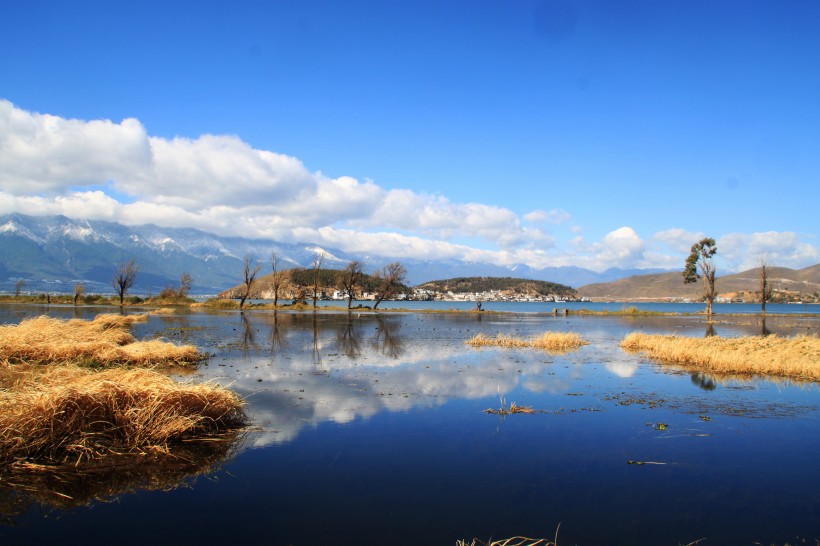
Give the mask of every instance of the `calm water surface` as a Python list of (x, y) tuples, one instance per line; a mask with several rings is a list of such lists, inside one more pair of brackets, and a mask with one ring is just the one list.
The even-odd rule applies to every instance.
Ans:
[[(703, 337), (708, 330), (701, 317), (557, 317), (534, 314), (422, 314), (294, 313), (250, 311), (243, 314), (194, 312), (154, 316), (133, 329), (138, 338), (160, 337), (179, 343), (193, 343), (213, 356), (188, 379), (216, 381), (245, 396), (254, 427), (208, 475), (177, 479), (182, 487), (157, 491), (150, 474), (141, 478), (142, 486), (118, 492), (115, 478), (87, 479), (81, 484), (100, 500), (80, 506), (37, 504), (8, 487), (0, 488), (0, 509), (6, 509), (0, 528), (0, 544), (35, 544), (75, 538), (85, 544), (201, 543), (277, 544), (454, 544), (459, 538), (501, 538), (516, 535), (552, 537), (560, 523), (559, 545), (684, 544), (706, 537), (706, 544), (780, 544), (820, 538), (820, 394), (815, 384), (713, 377), (661, 366), (620, 350), (618, 343), (630, 331), (644, 331)], [(463, 343), (478, 332), (531, 336), (548, 330), (577, 332), (591, 343), (576, 352), (559, 355), (530, 350), (472, 349)], [(820, 317), (777, 317), (762, 325), (756, 317), (727, 317), (712, 326), (718, 336), (817, 333)], [(481, 410), (500, 407), (502, 399), (539, 410), (538, 414), (497, 417)], [(0, 322), (14, 322), (45, 311), (45, 307), (0, 307)], [(48, 308), (53, 316), (89, 316), (107, 309)]]

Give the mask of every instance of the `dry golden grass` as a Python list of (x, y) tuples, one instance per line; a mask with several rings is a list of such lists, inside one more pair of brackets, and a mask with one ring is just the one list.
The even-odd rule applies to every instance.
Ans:
[(7, 465), (16, 461), (60, 463), (78, 463), (84, 460), (97, 460), (109, 455), (136, 454), (163, 455), (172, 444), (242, 426), (246, 423), (241, 401), (229, 390), (210, 384), (181, 384), (153, 370), (116, 368), (99, 371), (94, 371), (74, 366), (55, 366), (32, 368), (30, 372), (16, 377), (13, 384), (0, 391), (0, 465)]
[(518, 338), (504, 334), (498, 334), (495, 338), (482, 333), (477, 334), (465, 342), (469, 345), (476, 347), (486, 347), (491, 346), (509, 348), (533, 348), (555, 352), (563, 352), (577, 349), (589, 342), (584, 341), (578, 333), (568, 332), (546, 332), (542, 335), (532, 339), (526, 339)]
[(127, 330), (132, 323), (147, 321), (147, 315), (129, 315), (101, 314), (91, 321), (78, 319), (62, 320), (43, 316), (27, 319), (16, 325), (0, 326), (0, 360), (15, 363), (21, 362), (42, 364), (53, 363), (80, 363), (98, 365), (120, 364), (146, 366), (191, 363), (201, 361), (204, 357), (194, 346), (178, 346), (162, 341), (137, 341)]
[(557, 542), (551, 541), (547, 539), (536, 539), (524, 537), (510, 537), (512, 538), (485, 542), (478, 539), (474, 539), (470, 542), (459, 540), (456, 542), (456, 546), (557, 546)]
[(774, 335), (763, 337), (722, 338), (718, 337), (697, 338), (631, 333), (622, 340), (621, 347), (629, 351), (639, 352), (664, 363), (672, 363), (715, 373), (728, 374), (749, 374), (772, 375), (801, 380), (820, 381), (820, 338), (813, 336), (800, 336), (785, 338)]

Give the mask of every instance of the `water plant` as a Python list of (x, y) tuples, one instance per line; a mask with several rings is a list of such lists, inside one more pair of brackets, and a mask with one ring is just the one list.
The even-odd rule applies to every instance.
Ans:
[(482, 333), (477, 334), (465, 342), (472, 347), (483, 347), (494, 346), (508, 348), (534, 348), (548, 351), (559, 352), (574, 350), (588, 343), (579, 334), (571, 332), (550, 332), (548, 331), (539, 336), (529, 339), (520, 338), (504, 334), (498, 334), (495, 338)]
[(801, 335), (790, 337), (781, 337), (776, 335), (723, 338), (716, 336), (697, 338), (668, 335), (654, 335), (635, 332), (627, 335), (620, 344), (624, 350), (642, 353), (651, 358), (659, 361), (716, 373), (731, 374), (755, 374), (780, 376), (798, 380), (820, 381), (820, 337)]

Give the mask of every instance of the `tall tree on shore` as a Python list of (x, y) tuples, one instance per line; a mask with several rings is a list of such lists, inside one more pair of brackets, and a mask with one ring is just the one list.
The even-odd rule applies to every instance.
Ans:
[(18, 279), (15, 284), (15, 297), (19, 297), (21, 293), (22, 289), (25, 284), (25, 280), (21, 279)]
[(193, 280), (192, 276), (187, 272), (183, 272), (180, 277), (179, 286), (177, 291), (177, 295), (181, 298), (186, 298), (192, 286)]
[(710, 318), (713, 313), (713, 303), (716, 297), (714, 256), (717, 252), (717, 247), (713, 238), (704, 238), (690, 248), (690, 255), (687, 257), (684, 270), (682, 274), (685, 284), (694, 283), (701, 279), (703, 280), (704, 299), (706, 303), (706, 313)]
[(242, 292), (240, 295), (240, 309), (243, 309), (245, 301), (249, 297), (257, 275), (261, 267), (254, 254), (248, 253), (243, 258), (243, 279)]
[(133, 258), (126, 262), (117, 263), (115, 274), (112, 280), (112, 284), (119, 298), (120, 304), (122, 306), (124, 302), (124, 298), (127, 292), (135, 283), (137, 273), (139, 269), (134, 259)]
[(85, 292), (85, 287), (83, 283), (75, 283), (73, 290), (73, 299), (74, 305), (77, 305), (79, 298), (82, 297)]
[(340, 273), (338, 284), (338, 288), (345, 293), (348, 300), (348, 309), (352, 308), (352, 300), (356, 297), (363, 274), (364, 266), (361, 261), (353, 261), (350, 262), (344, 270)]
[(765, 257), (760, 257), (759, 280), (759, 289), (761, 305), (761, 311), (764, 315), (766, 311), (765, 307), (767, 302), (771, 300), (774, 292), (774, 286), (769, 280), (770, 271), (769, 271)]
[(375, 296), (375, 302), (373, 307), (374, 311), (383, 300), (393, 298), (397, 293), (407, 274), (406, 268), (398, 262), (394, 262), (384, 267), (381, 271), (376, 271), (374, 274), (377, 280), (377, 286)]
[(312, 265), (312, 278), (311, 289), (312, 293), (311, 295), (313, 303), (313, 308), (316, 309), (321, 290), (320, 289), (320, 273), (324, 258), (324, 253), (318, 253), (314, 259)]
[(285, 282), (285, 277), (284, 272), (279, 269), (278, 257), (275, 251), (271, 253), (272, 265), (272, 279), (273, 299), (274, 309), (278, 304), (278, 302), (280, 291), (283, 287)]

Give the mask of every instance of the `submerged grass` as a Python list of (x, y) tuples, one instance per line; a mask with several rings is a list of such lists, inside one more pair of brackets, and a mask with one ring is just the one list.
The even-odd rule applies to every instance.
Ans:
[(472, 347), (487, 347), (491, 346), (509, 348), (534, 348), (548, 351), (559, 352), (574, 350), (588, 343), (579, 334), (571, 332), (547, 332), (537, 337), (530, 339), (517, 338), (506, 334), (502, 334), (492, 337), (482, 333), (477, 334), (465, 342)]
[(179, 346), (158, 340), (146, 341), (137, 341), (127, 329), (131, 324), (147, 320), (147, 314), (133, 315), (100, 314), (91, 321), (78, 319), (64, 320), (43, 316), (27, 319), (16, 325), (0, 326), (0, 360), (13, 363), (49, 364), (54, 363), (77, 363), (105, 366), (120, 364), (146, 366), (195, 363), (205, 358), (194, 346)]
[(729, 338), (712, 337), (698, 338), (631, 333), (622, 340), (621, 347), (627, 351), (640, 352), (661, 362), (687, 366), (710, 372), (725, 374), (755, 374), (780, 376), (799, 380), (820, 381), (820, 338), (813, 336), (780, 337), (776, 335)]
[(546, 539), (536, 539), (525, 537), (517, 537), (519, 536), (506, 539), (496, 540), (492, 540), (485, 542), (478, 539), (474, 539), (470, 542), (463, 540), (459, 540), (456, 542), (456, 546), (557, 546), (557, 542)]
[(174, 444), (244, 426), (245, 418), (241, 401), (229, 390), (210, 384), (181, 384), (154, 370), (116, 368), (98, 371), (67, 365), (66, 366), (34, 367), (0, 390), (0, 467), (22, 461), (61, 464), (76, 464), (86, 460), (99, 460), (110, 455), (166, 455)]

